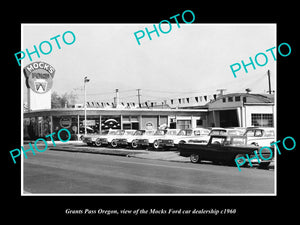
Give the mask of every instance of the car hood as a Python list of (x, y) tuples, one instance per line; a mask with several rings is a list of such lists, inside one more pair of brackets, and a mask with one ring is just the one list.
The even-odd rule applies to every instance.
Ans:
[(165, 135), (167, 136), (164, 136), (161, 138), (158, 139), (165, 140), (169, 140), (167, 139), (175, 140), (179, 139), (193, 137), (191, 136), (186, 136), (182, 135), (181, 137), (181, 135), (179, 136), (175, 135), (177, 136), (169, 135)]

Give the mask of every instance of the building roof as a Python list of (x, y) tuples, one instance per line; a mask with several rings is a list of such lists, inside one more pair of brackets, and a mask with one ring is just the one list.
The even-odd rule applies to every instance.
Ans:
[(214, 99), (212, 102), (208, 103), (209, 104), (220, 99), (223, 99), (225, 97), (233, 97), (237, 96), (246, 97), (247, 99), (247, 103), (274, 103), (274, 94), (261, 94), (243, 93), (231, 93), (226, 95), (218, 96), (215, 101)]
[[(125, 109), (111, 108), (87, 108), (86, 111), (87, 111), (87, 115), (182, 115), (199, 115), (199, 113), (203, 113), (207, 112), (207, 109), (176, 109), (148, 108)], [(26, 117), (43, 116), (48, 116), (52, 115), (54, 116), (77, 115), (84, 115), (84, 108), (55, 108), (57, 109), (34, 110), (33, 110), (29, 112), (24, 112), (23, 114), (26, 119)]]
[(231, 94), (222, 95), (218, 96), (215, 100), (213, 100), (205, 105), (209, 110), (214, 109), (219, 109), (217, 110), (239, 107), (245, 105), (273, 105), (274, 103), (274, 95), (266, 94), (262, 94), (242, 93), (229, 93)]

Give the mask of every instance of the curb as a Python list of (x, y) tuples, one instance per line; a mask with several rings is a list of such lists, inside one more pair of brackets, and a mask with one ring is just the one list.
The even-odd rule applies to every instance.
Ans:
[(131, 150), (110, 149), (93, 149), (86, 147), (77, 147), (73, 148), (61, 146), (56, 146), (58, 147), (50, 147), (49, 150), (58, 151), (76, 152), (87, 153), (99, 154), (112, 155), (121, 156), (130, 157), (133, 155), (141, 153), (145, 153), (144, 151), (142, 152), (141, 151), (137, 152), (131, 152)]

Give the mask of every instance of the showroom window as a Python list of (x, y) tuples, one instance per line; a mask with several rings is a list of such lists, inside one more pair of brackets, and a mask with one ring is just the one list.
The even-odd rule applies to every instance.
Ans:
[(251, 125), (253, 126), (268, 127), (272, 127), (274, 126), (273, 121), (273, 114), (258, 114), (255, 113), (251, 114)]
[(123, 129), (129, 130), (130, 129), (138, 130), (139, 128), (139, 123), (138, 116), (123, 116), (122, 123), (123, 121)]
[(177, 128), (180, 129), (186, 129), (191, 128), (191, 120), (177, 120)]

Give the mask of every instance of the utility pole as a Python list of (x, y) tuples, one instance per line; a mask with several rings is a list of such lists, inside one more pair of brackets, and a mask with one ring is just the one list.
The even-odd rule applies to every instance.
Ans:
[(138, 98), (138, 103), (140, 109), (141, 107), (140, 98), (141, 94), (140, 96), (140, 90), (142, 89), (137, 89), (138, 95), (137, 94)]
[(267, 71), (268, 78), (269, 88), (269, 92), (268, 90), (269, 94), (271, 94), (272, 90), (271, 92), (271, 85), (270, 74), (270, 70)]
[(90, 81), (87, 77), (86, 75), (84, 78), (84, 132), (86, 137), (87, 133), (87, 129), (86, 126), (87, 122), (86, 107), (86, 83)]

